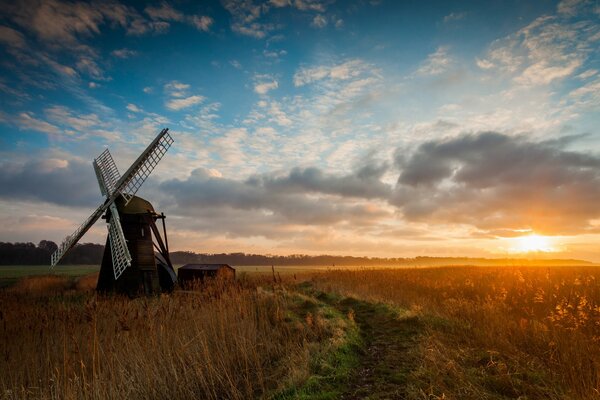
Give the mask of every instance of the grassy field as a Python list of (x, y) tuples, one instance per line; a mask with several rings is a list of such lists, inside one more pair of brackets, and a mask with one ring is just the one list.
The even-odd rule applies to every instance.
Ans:
[(540, 268), (530, 267), (482, 268), (472, 267), (452, 268), (327, 272), (314, 277), (311, 284), (322, 291), (412, 310), (425, 326), (418, 345), (419, 356), (409, 380), (412, 398), (495, 399), (509, 398), (532, 399), (600, 399), (600, 267), (566, 267)]
[(238, 269), (237, 283), (214, 282), (195, 292), (179, 292), (154, 298), (127, 299), (117, 296), (102, 297), (94, 294), (95, 275), (80, 276), (90, 266), (70, 269), (68, 275), (18, 277), (5, 271), (5, 275), (19, 280), (0, 291), (0, 398), (95, 399), (113, 398), (306, 399), (600, 399), (600, 268), (467, 267), (365, 270), (333, 270), (325, 268), (277, 268), (275, 281), (270, 267), (249, 267)]
[[(49, 266), (41, 265), (24, 265), (12, 266), (0, 265), (0, 288), (14, 284), (18, 280), (27, 276), (46, 275), (51, 273)], [(68, 265), (64, 266), (58, 266), (53, 273), (60, 276), (78, 277), (90, 274), (99, 271), (99, 266), (93, 265)]]

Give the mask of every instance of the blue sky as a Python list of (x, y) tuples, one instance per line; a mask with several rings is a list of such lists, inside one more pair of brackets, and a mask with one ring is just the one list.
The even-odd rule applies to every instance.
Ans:
[[(122, 172), (162, 127), (169, 127), (176, 142), (141, 193), (168, 215), (174, 248), (202, 251), (242, 251), (268, 253), (323, 253), (394, 256), (443, 255), (505, 256), (519, 252), (519, 236), (537, 234), (547, 237), (546, 255), (600, 259), (595, 250), (600, 227), (599, 76), (600, 6), (596, 1), (552, 1), (432, 2), (288, 0), (201, 2), (72, 2), (53, 0), (0, 5), (0, 145), (0, 241), (61, 240), (101, 201), (90, 161), (108, 146)], [(106, 228), (99, 222), (83, 241), (102, 242)]]

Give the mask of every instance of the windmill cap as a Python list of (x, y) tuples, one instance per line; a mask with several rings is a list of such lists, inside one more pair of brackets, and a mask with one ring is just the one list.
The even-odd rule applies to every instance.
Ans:
[(126, 214), (145, 214), (149, 212), (156, 213), (151, 203), (143, 198), (137, 196), (133, 196), (130, 201), (126, 206), (125, 204), (125, 200), (121, 195), (115, 200), (119, 213)]

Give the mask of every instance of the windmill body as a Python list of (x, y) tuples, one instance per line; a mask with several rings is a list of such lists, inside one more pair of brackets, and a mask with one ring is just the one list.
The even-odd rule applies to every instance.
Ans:
[[(97, 287), (97, 291), (126, 293), (131, 296), (142, 294), (153, 294), (171, 290), (176, 282), (176, 277), (169, 255), (164, 213), (158, 214), (150, 202), (135, 195), (136, 193), (174, 141), (164, 128), (122, 177), (107, 149), (93, 162), (101, 193), (107, 198), (78, 229), (64, 240), (51, 258), (51, 268), (55, 267), (65, 253), (74, 246), (100, 217), (104, 218), (108, 225), (108, 234)], [(162, 235), (156, 222), (162, 221)]]

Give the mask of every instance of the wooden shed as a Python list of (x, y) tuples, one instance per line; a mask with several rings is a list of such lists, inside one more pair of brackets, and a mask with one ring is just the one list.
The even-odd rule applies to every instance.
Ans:
[(186, 264), (178, 269), (178, 280), (180, 285), (183, 286), (195, 280), (204, 281), (205, 278), (212, 278), (235, 279), (235, 269), (227, 264)]

